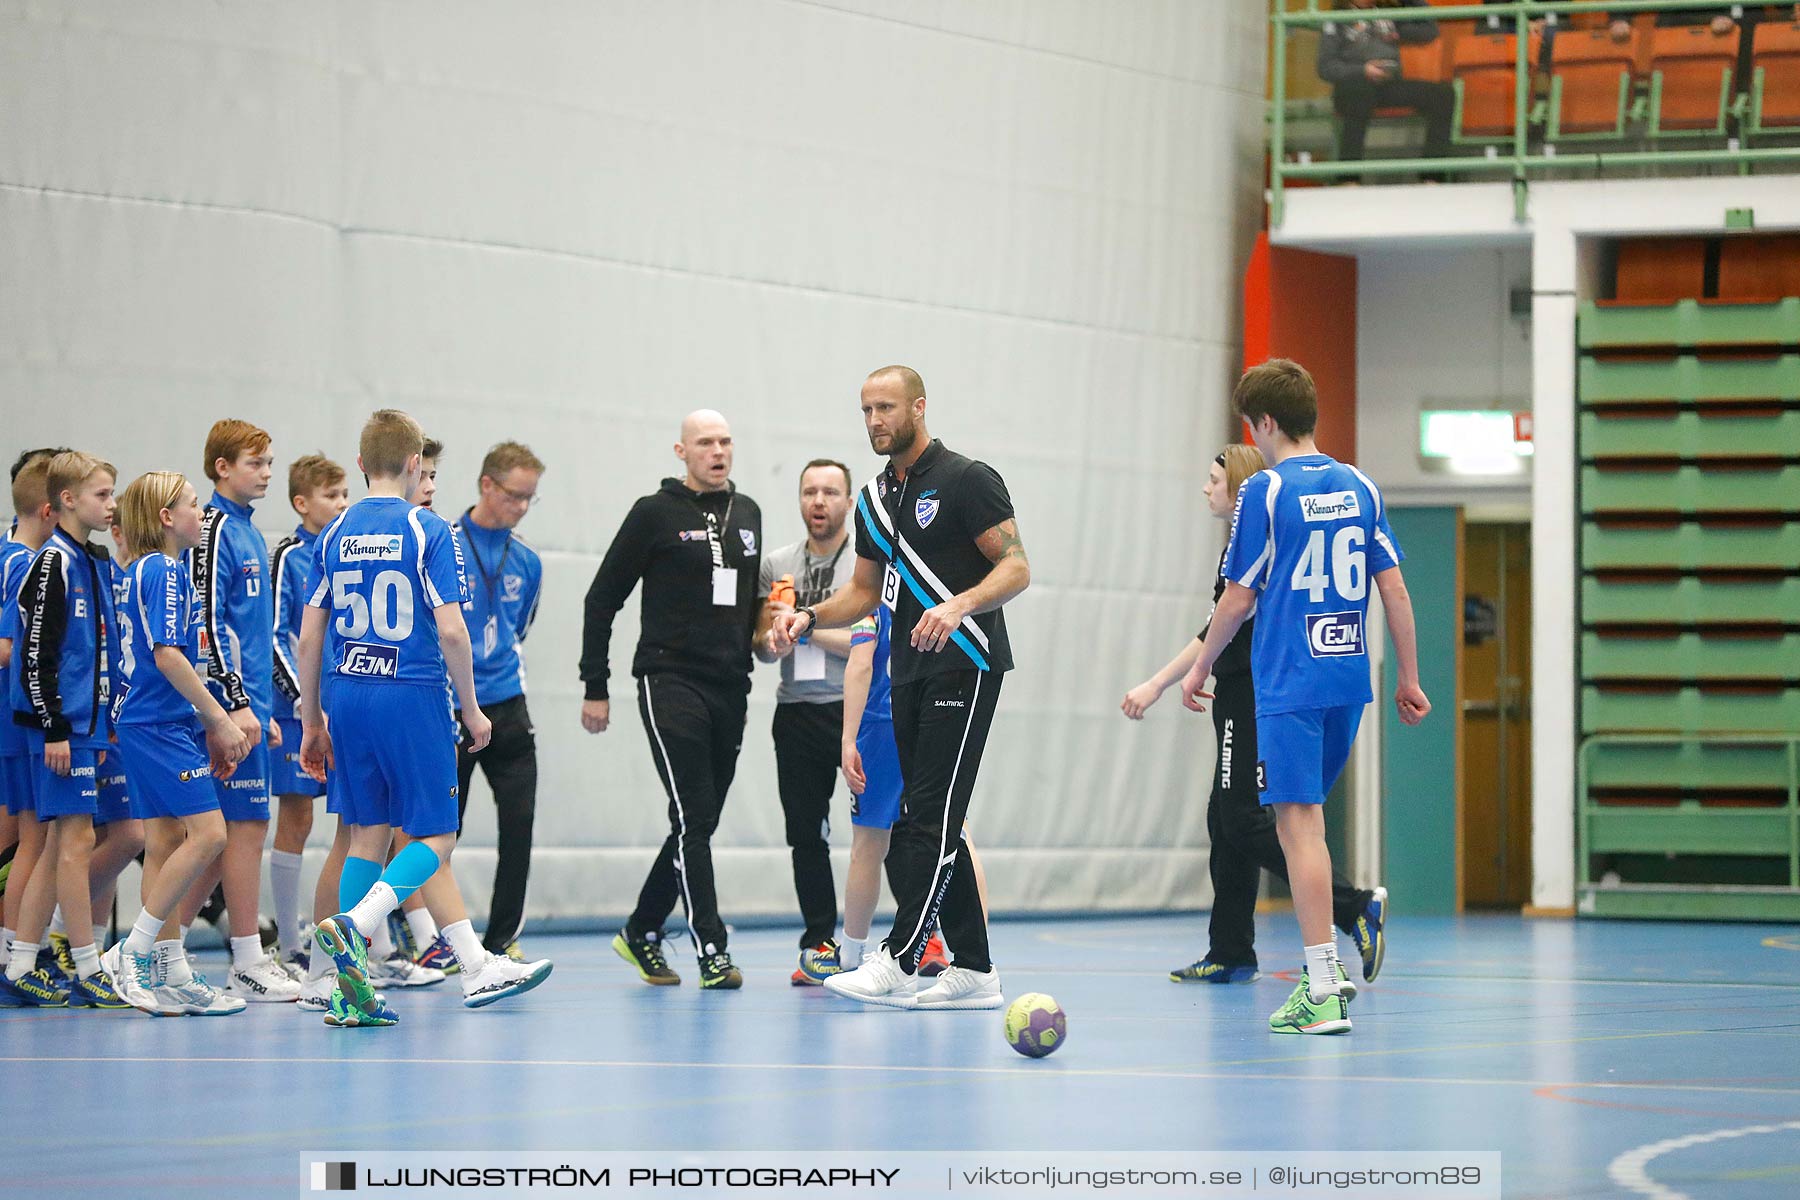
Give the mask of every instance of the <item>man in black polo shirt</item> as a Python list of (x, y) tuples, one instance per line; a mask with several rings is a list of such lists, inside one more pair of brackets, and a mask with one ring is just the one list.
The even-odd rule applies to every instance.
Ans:
[(734, 443), (723, 416), (704, 409), (685, 418), (675, 451), (686, 467), (684, 479), (666, 478), (657, 492), (637, 500), (618, 531), (587, 593), (580, 674), (586, 691), (580, 720), (590, 734), (610, 727), (609, 650), (613, 619), (641, 578), (641, 632), (631, 671), (638, 679), (639, 708), (658, 773), (668, 795), (671, 830), (642, 887), (636, 909), (611, 945), (651, 985), (675, 985), (681, 981), (663, 959), (661, 928), (679, 898), (684, 905), (698, 958), (701, 988), (738, 989), (743, 981), (726, 950), (727, 934), (718, 910), (710, 845), (741, 749), (752, 672), (751, 641), (759, 609), (761, 509), (730, 482)]
[[(848, 626), (881, 602), (894, 612), (891, 668), (894, 729), (904, 783), (901, 816), (893, 831), (889, 860), (898, 909), (893, 930), (860, 968), (827, 978), (827, 989), (864, 1002), (904, 1008), (997, 1008), (1003, 1003), (999, 978), (990, 958), (984, 916), (962, 829), (1004, 673), (1013, 666), (1001, 606), (1029, 586), (1030, 570), (1005, 484), (993, 469), (932, 441), (925, 426), (926, 393), (917, 373), (901, 365), (875, 371), (862, 386), (861, 407), (873, 450), (890, 458), (888, 468), (860, 491), (855, 503), (857, 566), (851, 582), (823, 602), (776, 619), (771, 634), (778, 650), (815, 628)], [(940, 921), (956, 962), (923, 991), (915, 983), (926, 942)]]

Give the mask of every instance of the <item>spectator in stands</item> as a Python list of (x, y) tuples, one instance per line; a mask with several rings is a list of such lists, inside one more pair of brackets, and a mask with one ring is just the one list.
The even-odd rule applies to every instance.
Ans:
[[(1353, 162), (1363, 159), (1368, 124), (1377, 109), (1391, 107), (1411, 108), (1427, 122), (1423, 157), (1448, 158), (1455, 93), (1449, 84), (1403, 79), (1399, 50), (1401, 43), (1422, 44), (1437, 39), (1436, 21), (1353, 18), (1325, 25), (1319, 46), (1317, 68), (1320, 77), (1333, 86), (1333, 106), (1341, 121), (1340, 160)], [(1375, 7), (1378, 0), (1339, 0), (1340, 9), (1355, 10)], [(1386, 7), (1428, 7), (1424, 0), (1379, 0)]]

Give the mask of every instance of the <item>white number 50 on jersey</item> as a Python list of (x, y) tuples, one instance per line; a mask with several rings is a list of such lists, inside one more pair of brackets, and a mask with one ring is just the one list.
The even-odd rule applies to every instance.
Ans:
[(1360, 526), (1352, 525), (1338, 529), (1332, 539), (1328, 579), (1324, 530), (1313, 530), (1290, 578), (1290, 589), (1307, 591), (1311, 603), (1323, 602), (1328, 585), (1345, 601), (1362, 600), (1367, 593), (1367, 573), (1364, 530)]
[(395, 570), (384, 570), (375, 575), (372, 593), (373, 606), (358, 590), (364, 580), (363, 570), (337, 570), (332, 574), (333, 608), (339, 612), (335, 627), (340, 636), (350, 639), (363, 638), (372, 626), (377, 636), (386, 641), (397, 642), (406, 640), (412, 632), (414, 620), (414, 605), (411, 581), (405, 574)]

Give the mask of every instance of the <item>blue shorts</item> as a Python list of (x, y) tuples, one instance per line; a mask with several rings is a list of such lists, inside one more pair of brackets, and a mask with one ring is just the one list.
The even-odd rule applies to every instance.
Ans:
[(127, 775), (118, 748), (115, 744), (106, 752), (106, 761), (100, 766), (98, 781), (98, 805), (93, 824), (99, 827), (115, 822), (132, 819), (129, 800)]
[(325, 786), (306, 774), (300, 764), (300, 751), (302, 739), (302, 724), (298, 719), (276, 718), (282, 738), (282, 746), (271, 749), (272, 771), (270, 790), (274, 796), (298, 796), (315, 797), (325, 794)]
[(202, 728), (197, 718), (185, 723), (129, 724), (118, 727), (118, 748), (132, 784), (130, 802), (132, 816), (139, 819), (178, 819), (221, 808), (220, 797), (212, 776)]
[(23, 754), (13, 755), (0, 755), (0, 798), (4, 799), (6, 811), (15, 816), (21, 813), (34, 811), (35, 801), (31, 773), (31, 760)]
[(1261, 804), (1295, 803), (1322, 805), (1348, 760), (1365, 706), (1357, 704), (1257, 715), (1258, 783)]
[(457, 832), (459, 821), (456, 727), (444, 688), (385, 682), (360, 682), (341, 678), (333, 680), (331, 721), (341, 820), (352, 826), (394, 825), (415, 839)]
[(213, 781), (219, 800), (219, 807), (226, 821), (267, 821), (270, 815), (270, 751), (265, 736), (238, 766), (229, 779)]
[(70, 745), (71, 772), (66, 776), (58, 775), (45, 766), (43, 759), (45, 743), (41, 733), (28, 730), (29, 759), (34, 805), (39, 821), (46, 822), (62, 816), (83, 815), (93, 816), (98, 811), (98, 748)]
[(861, 756), (866, 784), (861, 796), (852, 795), (851, 805), (852, 825), (870, 828), (891, 829), (899, 814), (903, 782), (891, 720), (862, 723), (857, 734), (856, 745)]

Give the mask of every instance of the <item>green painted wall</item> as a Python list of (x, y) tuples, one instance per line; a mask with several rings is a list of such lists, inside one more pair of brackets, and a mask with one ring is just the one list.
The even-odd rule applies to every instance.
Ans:
[(1390, 639), (1377, 701), (1382, 727), (1384, 881), (1399, 911), (1431, 916), (1456, 912), (1456, 749), (1458, 692), (1456, 674), (1463, 604), (1458, 587), (1459, 509), (1435, 507), (1389, 508), (1388, 518), (1406, 559), (1402, 566), (1417, 624), (1421, 684), (1434, 708), (1421, 725), (1409, 728), (1400, 722), (1391, 703), (1397, 677)]

